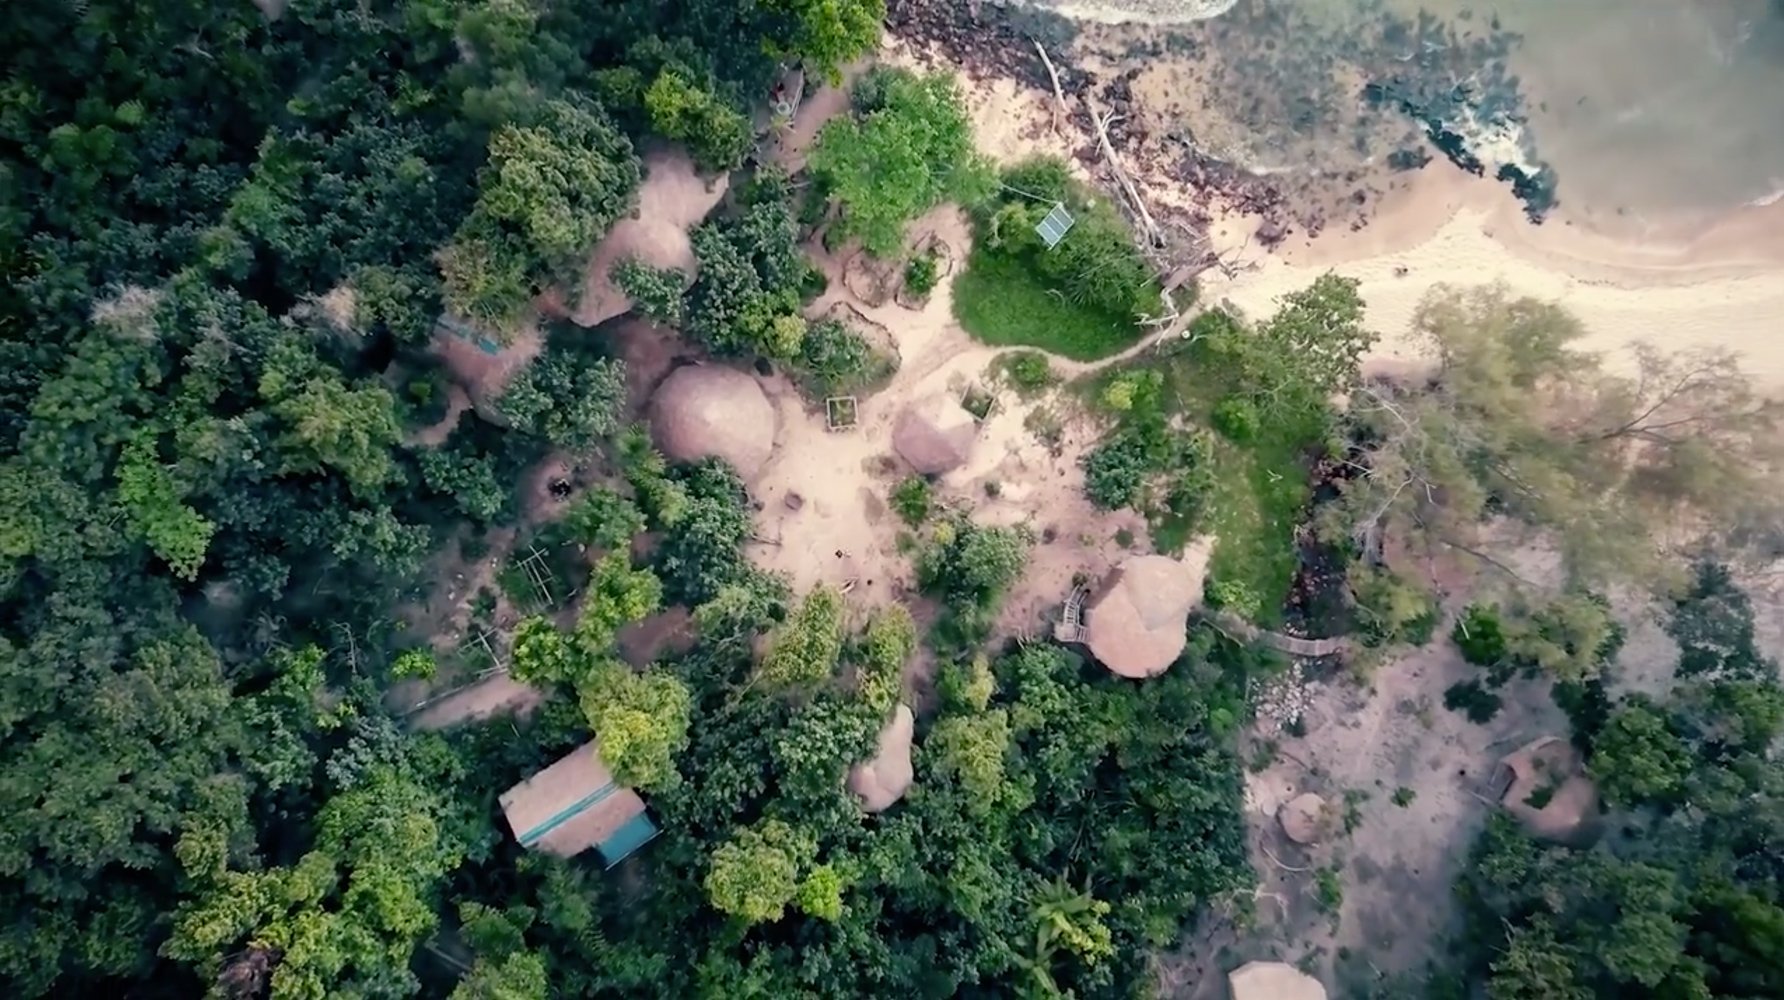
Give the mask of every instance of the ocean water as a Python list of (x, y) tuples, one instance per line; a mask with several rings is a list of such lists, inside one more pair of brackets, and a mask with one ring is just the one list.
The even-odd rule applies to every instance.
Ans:
[(1545, 214), (1607, 231), (1636, 234), (1697, 229), (1741, 206), (1784, 198), (1784, 0), (1123, 0), (1061, 0), (1062, 12), (1165, 17), (1192, 11), (1205, 17), (1192, 23), (1086, 27), (1079, 44), (1118, 69), (1136, 70), (1135, 94), (1166, 105), (1196, 146), (1259, 171), (1323, 179), (1334, 204), (1393, 185), (1391, 169), (1434, 150), (1424, 127), (1439, 122), (1493, 173), (1506, 161), (1543, 174), (1559, 204)]

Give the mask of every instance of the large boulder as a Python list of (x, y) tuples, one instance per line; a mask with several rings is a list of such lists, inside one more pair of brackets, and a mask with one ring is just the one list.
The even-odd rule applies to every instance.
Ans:
[(664, 380), (651, 399), (650, 424), (654, 441), (670, 459), (687, 463), (714, 456), (728, 462), (746, 481), (755, 478), (773, 452), (777, 425), (775, 409), (754, 377), (736, 369), (709, 364), (681, 367)]
[(854, 766), (848, 775), (848, 788), (861, 799), (863, 810), (872, 813), (883, 811), (901, 799), (911, 785), (914, 775), (911, 748), (914, 731), (914, 715), (909, 707), (899, 703), (892, 717), (880, 731), (875, 757)]
[(965, 463), (979, 432), (978, 422), (957, 399), (945, 394), (938, 394), (914, 402), (901, 413), (893, 431), (892, 444), (899, 455), (919, 474), (934, 475), (949, 471)]
[(1298, 844), (1307, 845), (1319, 842), (1327, 834), (1328, 813), (1325, 801), (1316, 794), (1309, 792), (1300, 795), (1283, 804), (1278, 810), (1277, 819), (1288, 839)]

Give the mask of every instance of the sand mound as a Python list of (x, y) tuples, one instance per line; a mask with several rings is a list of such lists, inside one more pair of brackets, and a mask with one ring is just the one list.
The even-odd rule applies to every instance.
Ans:
[(1085, 607), (1085, 637), (1092, 655), (1112, 672), (1122, 677), (1139, 678), (1154, 676), (1167, 670), (1187, 644), (1186, 621), (1189, 613), (1201, 600), (1206, 561), (1205, 557), (1180, 562), (1162, 554), (1131, 557), (1107, 577)]
[(892, 435), (893, 446), (897, 453), (919, 473), (926, 475), (940, 474), (964, 464), (969, 456), (978, 434), (978, 423), (959, 401), (947, 394), (935, 394), (914, 402), (901, 413)]
[(849, 789), (862, 799), (863, 810), (872, 813), (883, 811), (902, 798), (912, 783), (914, 774), (910, 748), (914, 731), (914, 714), (908, 706), (899, 703), (893, 716), (880, 731), (875, 757), (851, 768), (848, 780)]
[(773, 450), (776, 430), (775, 412), (756, 379), (738, 370), (716, 365), (693, 365), (674, 371), (657, 390), (651, 404), (650, 425), (656, 443), (672, 460), (689, 462), (708, 457), (722, 458), (747, 480), (758, 474)]

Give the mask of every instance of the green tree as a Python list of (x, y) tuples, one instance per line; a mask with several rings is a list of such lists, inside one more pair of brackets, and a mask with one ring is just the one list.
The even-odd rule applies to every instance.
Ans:
[(569, 682), (574, 679), (577, 662), (572, 649), (562, 633), (548, 619), (538, 616), (529, 616), (518, 623), (511, 641), (510, 670), (515, 679), (525, 683), (544, 685)]
[(636, 672), (623, 663), (604, 659), (588, 671), (578, 686), (581, 708), (600, 742), (601, 755), (617, 781), (642, 791), (670, 788), (680, 781), (674, 758), (687, 746), (691, 714), (691, 697), (686, 687), (676, 678), (659, 670)]
[(158, 461), (152, 443), (139, 437), (124, 448), (117, 467), (118, 499), (135, 529), (176, 576), (188, 580), (196, 578), (216, 528), (215, 524), (181, 501), (181, 491), (170, 470)]
[(840, 596), (829, 588), (820, 586), (809, 592), (774, 636), (769, 650), (761, 664), (761, 677), (777, 688), (807, 689), (831, 678), (843, 644), (845, 607)]
[(1670, 797), (1680, 789), (1693, 764), (1689, 748), (1671, 729), (1665, 715), (1643, 701), (1632, 700), (1615, 710), (1594, 741), (1590, 769), (1607, 801), (1618, 806), (1633, 806)]
[(628, 550), (616, 549), (601, 559), (595, 566), (585, 591), (587, 596), (574, 633), (575, 642), (582, 655), (590, 657), (603, 655), (611, 650), (619, 629), (629, 623), (641, 620), (657, 610), (661, 602), (662, 584), (648, 569), (635, 569), (631, 566)]
[(538, 435), (553, 445), (579, 451), (590, 449), (619, 430), (619, 414), (625, 399), (625, 371), (623, 362), (590, 357), (580, 352), (550, 348), (515, 377), (497, 401), (497, 409), (518, 429)]
[(936, 773), (951, 777), (965, 793), (968, 808), (980, 813), (993, 811), (1006, 796), (1006, 760), (1011, 740), (1011, 730), (1007, 713), (1001, 710), (991, 710), (976, 716), (951, 716), (938, 722), (923, 745), (922, 751)]
[(684, 320), (684, 295), (688, 285), (688, 277), (684, 272), (673, 268), (655, 268), (635, 258), (625, 258), (615, 263), (610, 270), (610, 276), (616, 287), (632, 300), (635, 311), (654, 322), (673, 328), (682, 327)]
[(594, 488), (583, 494), (566, 512), (564, 520), (573, 540), (597, 549), (613, 549), (625, 545), (644, 528), (643, 514), (633, 502), (610, 489)]
[(1668, 354), (1647, 346), (1635, 350), (1637, 374), (1623, 376), (1577, 346), (1584, 331), (1577, 320), (1555, 304), (1509, 297), (1501, 288), (1462, 292), (1439, 288), (1415, 316), (1415, 335), (1440, 364), (1433, 378), (1415, 383), (1370, 384), (1353, 393), (1348, 416), (1368, 445), (1369, 474), (1345, 482), (1343, 499), (1323, 522), (1323, 532), (1368, 537), (1388, 518), (1409, 529), (1416, 544), (1470, 549), (1479, 524), (1494, 513), (1547, 534), (1558, 542), (1570, 573), (1587, 584), (1614, 579), (1661, 587), (1678, 582), (1675, 564), (1656, 540), (1665, 536), (1669, 550), (1690, 542), (1677, 537), (1678, 526), (1688, 522), (1708, 533), (1757, 521), (1784, 468), (1784, 436), (1777, 433), (1784, 406), (1762, 400), (1732, 354), (1709, 352)]
[(750, 150), (753, 138), (750, 122), (742, 112), (722, 100), (709, 89), (697, 87), (673, 69), (664, 69), (643, 94), (643, 102), (653, 129), (668, 138), (687, 143), (698, 167), (709, 172), (728, 171), (740, 165)]
[(171, 957), (202, 963), (226, 981), (258, 988), (263, 976), (273, 998), (320, 998), (348, 993), (396, 996), (416, 988), (409, 966), (414, 948), (434, 927), (436, 918), (429, 898), (437, 884), (458, 862), (456, 848), (442, 837), (438, 820), (443, 808), (429, 790), (392, 768), (371, 771), (359, 784), (330, 798), (317, 815), (314, 847), (291, 866), (249, 871), (228, 871), (215, 856), (190, 873), (198, 887), (196, 897), (181, 906), (164, 952)]
[(809, 836), (782, 821), (771, 819), (740, 829), (713, 852), (709, 871), (704, 882), (710, 901), (715, 908), (748, 924), (778, 921), (800, 893), (801, 873), (807, 869), (816, 853), (816, 844)]
[(259, 381), (259, 392), (284, 428), (277, 443), (285, 459), (283, 472), (302, 473), (328, 468), (339, 472), (353, 491), (364, 498), (378, 494), (396, 474), (391, 449), (402, 436), (393, 395), (379, 385), (353, 389), (295, 338), (280, 339)]
[(841, 0), (837, 2), (818, 2), (814, 0), (773, 0), (765, 6), (791, 21), (790, 32), (769, 34), (765, 43), (778, 57), (797, 57), (808, 67), (823, 75), (834, 85), (841, 83), (840, 67), (872, 50), (880, 38), (885, 11), (885, 0)]
[(891, 257), (900, 254), (906, 224), (947, 199), (970, 203), (986, 196), (992, 188), (992, 174), (974, 147), (970, 123), (952, 79), (942, 74), (919, 76), (903, 70), (875, 69), (856, 87), (857, 114), (828, 123), (811, 152), (809, 169), (843, 211), (836, 234), (858, 240), (874, 256)]
[(478, 176), (478, 199), (448, 249), (442, 266), (447, 304), (455, 312), (503, 331), (512, 327), (529, 299), (549, 282), (572, 273), (611, 224), (628, 210), (641, 176), (631, 142), (617, 130), (599, 107), (581, 98), (568, 96), (545, 102), (527, 123), (503, 125), (489, 139), (489, 161)]

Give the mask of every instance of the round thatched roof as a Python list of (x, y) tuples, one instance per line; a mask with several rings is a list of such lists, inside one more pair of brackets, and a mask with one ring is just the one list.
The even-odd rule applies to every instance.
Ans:
[(1186, 618), (1202, 597), (1203, 564), (1187, 564), (1158, 554), (1130, 558), (1109, 575), (1085, 607), (1086, 643), (1094, 657), (1115, 674), (1133, 679), (1154, 676), (1166, 670), (1186, 645)]
[(893, 431), (892, 443), (898, 454), (920, 474), (938, 474), (958, 467), (966, 461), (979, 430), (977, 422), (956, 398), (941, 393), (910, 404), (900, 415)]
[(715, 365), (686, 366), (672, 373), (654, 393), (649, 417), (654, 440), (670, 459), (692, 462), (709, 456), (726, 460), (745, 480), (755, 477), (772, 452), (776, 433), (776, 413), (755, 378), (736, 369)]
[(911, 746), (914, 729), (914, 715), (909, 707), (899, 703), (893, 716), (880, 731), (876, 756), (850, 769), (847, 786), (862, 800), (863, 808), (871, 814), (882, 811), (901, 799), (911, 784), (914, 776), (911, 754)]
[(1277, 817), (1285, 835), (1293, 842), (1304, 845), (1315, 843), (1324, 837), (1326, 821), (1326, 804), (1320, 796), (1309, 792), (1298, 796), (1282, 805), (1278, 810)]
[(1285, 963), (1278, 962), (1252, 961), (1229, 973), (1229, 987), (1232, 1000), (1327, 1000), (1327, 991), (1318, 980)]

